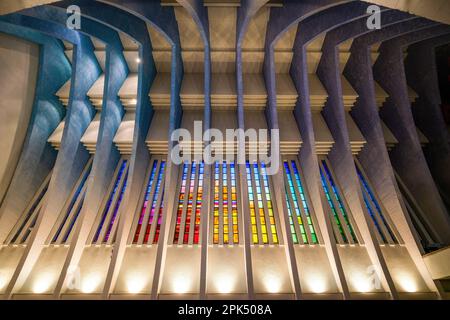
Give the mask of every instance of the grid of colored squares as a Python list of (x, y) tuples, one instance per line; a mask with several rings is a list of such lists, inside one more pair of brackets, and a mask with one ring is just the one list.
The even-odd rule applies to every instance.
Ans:
[(92, 158), (91, 158), (83, 171), (79, 182), (71, 199), (70, 200), (69, 204), (65, 210), (61, 220), (58, 220), (59, 225), (51, 241), (52, 244), (62, 244), (66, 243), (76, 222), (83, 205), (87, 187), (86, 182), (90, 174), (92, 166)]
[(320, 172), (323, 189), (328, 203), (334, 219), (333, 230), (338, 243), (358, 243), (358, 240), (356, 236), (352, 225), (348, 216), (333, 176), (327, 164), (326, 160), (321, 160)]
[(299, 167), (295, 160), (283, 161), (286, 184), (286, 200), (288, 211), (291, 235), (294, 244), (317, 244), (318, 240), (311, 215), (309, 200), (306, 196), (301, 179), (300, 174)]
[(250, 216), (251, 222), (251, 226), (252, 240), (253, 244), (277, 244), (279, 243), (272, 199), (269, 184), (269, 179), (267, 173), (265, 164), (256, 162), (251, 163), (247, 160), (246, 165), (246, 170), (248, 190)]
[(398, 244), (398, 241), (384, 215), (380, 205), (376, 198), (374, 193), (368, 183), (360, 167), (356, 164), (357, 173), (359, 178), (363, 195), (364, 202), (370, 216), (378, 233), (377, 237), (380, 242), (386, 244)]
[(219, 163), (217, 161), (214, 165), (214, 195), (213, 218), (213, 244), (217, 244), (221, 245), (226, 244), (239, 244), (238, 208), (237, 201), (236, 176), (235, 166), (234, 162), (226, 163), (228, 162)]
[(146, 186), (145, 193), (134, 235), (133, 244), (157, 244), (159, 237), (160, 229), (162, 218), (164, 191), (164, 183), (165, 161), (154, 159), (152, 162), (148, 182)]
[(204, 163), (195, 161), (190, 163), (186, 162), (184, 163), (182, 168), (180, 188), (178, 200), (178, 204), (176, 210), (176, 221), (173, 240), (173, 244), (199, 244), (200, 238), (200, 216), (202, 205), (204, 167)]
[(93, 244), (107, 243), (111, 243), (114, 237), (117, 225), (115, 224), (117, 215), (126, 189), (127, 184), (128, 170), (128, 161), (124, 158), (119, 164), (120, 168), (114, 179), (114, 185), (109, 195), (107, 203), (102, 212), (101, 218), (97, 228), (97, 230), (93, 239)]

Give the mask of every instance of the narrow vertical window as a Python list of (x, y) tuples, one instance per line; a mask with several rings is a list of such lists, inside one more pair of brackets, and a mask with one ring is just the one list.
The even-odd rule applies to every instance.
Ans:
[(98, 225), (97, 230), (93, 238), (93, 243), (97, 243), (99, 241), (103, 243), (110, 241), (110, 236), (113, 229), (116, 218), (126, 187), (127, 183), (128, 169), (128, 161), (125, 159), (121, 162), (119, 170), (115, 178), (113, 187), (110, 193), (102, 214)]
[(80, 200), (80, 204), (77, 209), (74, 216), (69, 225), (69, 227), (62, 241), (62, 243), (66, 243), (69, 239), (70, 236), (71, 238), (71, 231), (72, 231), (75, 224), (83, 206), (86, 195), (86, 191), (85, 191), (82, 196)]
[(253, 244), (258, 244), (259, 242), (259, 238), (257, 221), (256, 216), (256, 210), (255, 199), (252, 186), (252, 177), (250, 165), (248, 161), (247, 160), (246, 166), (246, 170), (248, 190), (249, 204), (251, 223), (251, 227)]
[(286, 201), (288, 212), (290, 229), (292, 237), (293, 243), (295, 244), (299, 244), (297, 234), (295, 228), (292, 211), (290, 203), (288, 196), (288, 192), (286, 188), (285, 190), (285, 193)]
[(22, 214), (19, 220), (11, 231), (8, 237), (5, 242), (5, 244), (25, 244), (35, 225), (38, 216), (45, 200), (52, 172), (50, 172)]
[(194, 244), (198, 244), (199, 242), (200, 226), (200, 220), (202, 204), (203, 188), (203, 184), (204, 166), (203, 162), (200, 162), (199, 167), (199, 171), (198, 186), (196, 204), (195, 215), (195, 219), (194, 240)]
[(191, 226), (191, 220), (194, 203), (194, 195), (196, 178), (197, 164), (196, 162), (193, 162), (191, 168), (191, 172), (189, 190), (189, 191), (186, 216), (185, 223), (185, 227), (183, 240), (183, 244), (188, 244), (189, 240), (189, 234)]
[(264, 163), (261, 163), (263, 179), (264, 188), (267, 206), (268, 210), (270, 226), (270, 232), (274, 243), (277, 244), (278, 242), (278, 238), (274, 214), (273, 204), (270, 190), (269, 186), (268, 177), (266, 170), (266, 167)]
[(183, 164), (182, 172), (182, 176), (180, 189), (178, 202), (176, 218), (176, 222), (174, 238), (174, 244), (178, 243), (181, 227), (181, 221), (184, 207), (185, 203), (185, 198), (187, 182), (187, 178), (189, 166), (188, 162)]
[(239, 233), (238, 216), (239, 214), (237, 202), (237, 197), (236, 174), (234, 162), (225, 162), (215, 162), (213, 167), (214, 177), (213, 183), (214, 187), (214, 201), (212, 211), (212, 218), (211, 222), (212, 226), (212, 243), (221, 245), (234, 244), (239, 244)]
[(264, 244), (268, 244), (269, 240), (268, 239), (268, 233), (263, 203), (261, 186), (259, 169), (257, 163), (254, 163), (253, 166), (255, 179), (257, 203), (258, 207), (258, 215), (261, 227), (262, 239), (262, 240)]
[(295, 178), (297, 185), (298, 190), (300, 194), (301, 202), (305, 213), (308, 226), (311, 234), (313, 244), (317, 244), (318, 242), (317, 236), (312, 220), (311, 213), (306, 196), (305, 191), (302, 184), (299, 170), (295, 161), (291, 161), (291, 163), (295, 177)]
[[(290, 212), (292, 223), (291, 225), (294, 230), (295, 235), (295, 224), (291, 215), (295, 213), (301, 234), (302, 239), (303, 243), (307, 244), (308, 240), (301, 216), (300, 208), (297, 197), (291, 173), (288, 162), (285, 160), (284, 165), (288, 184), (288, 188), (290, 191), (290, 197), (292, 197), (293, 210), (291, 207), (290, 200), (287, 201), (288, 207), (288, 212)], [(299, 242), (298, 241), (297, 237), (294, 238)], [(288, 199), (288, 195), (286, 198)]]
[(331, 186), (334, 195), (336, 200), (338, 203), (340, 212), (341, 212), (343, 217), (352, 237), (354, 242), (356, 243), (357, 241), (353, 228), (350, 222), (341, 198), (338, 191), (332, 175), (329, 169), (325, 160), (323, 160), (322, 163), (325, 170), (325, 173)]
[[(324, 189), (325, 195), (329, 204), (335, 220), (336, 225), (332, 226), (334, 227), (335, 235), (339, 243), (359, 243), (357, 238), (349, 216), (344, 205), (343, 199), (341, 198), (339, 190), (334, 177), (328, 165), (326, 160), (322, 160), (320, 164), (320, 172), (322, 181), (322, 185)], [(339, 236), (335, 227), (338, 228), (341, 238), (339, 241)]]
[(377, 231), (383, 243), (396, 244), (399, 242), (392, 228), (384, 214), (380, 204), (377, 198), (363, 172), (362, 169), (355, 158), (355, 161), (357, 172), (360, 182), (363, 195), (363, 199), (366, 207)]
[(222, 220), (223, 226), (223, 240), (224, 244), (228, 244), (229, 240), (229, 236), (228, 213), (228, 185), (227, 172), (227, 168), (226, 163), (223, 163), (222, 168), (222, 177), (223, 185), (222, 189), (223, 205), (223, 222)]
[(176, 213), (176, 223), (173, 230), (173, 244), (198, 244), (200, 240), (200, 227), (202, 203), (203, 192), (204, 162), (192, 162), (191, 164), (185, 163), (183, 169), (181, 176), (181, 184), (179, 192), (178, 205)]
[[(159, 207), (161, 207), (162, 198), (158, 198), (161, 192), (161, 186), (163, 178), (165, 165), (165, 162), (161, 162), (161, 166), (159, 170), (158, 176), (152, 202), (149, 216), (148, 221), (146, 228), (144, 242), (146, 244), (148, 244), (150, 235), (152, 228), (153, 222), (155, 218), (155, 213), (159, 214), (158, 202), (160, 203)], [(153, 242), (151, 241), (150, 241), (151, 244)]]
[(233, 243), (238, 245), (239, 241), (239, 234), (238, 215), (237, 194), (236, 179), (235, 166), (233, 161), (231, 164), (230, 162), (231, 186), (231, 191), (232, 213)]
[(278, 244), (279, 242), (274, 211), (274, 205), (271, 194), (270, 186), (265, 164), (255, 162), (251, 164), (247, 161), (246, 165), (249, 200), (249, 204), (251, 223), (253, 244)]
[[(164, 204), (161, 200), (161, 203), (158, 215), (157, 224), (155, 232), (155, 235), (153, 240), (153, 244), (157, 244), (159, 239), (161, 225), (162, 221), (162, 217), (164, 205)], [(164, 190), (162, 190), (162, 194), (161, 196), (164, 200)]]
[(158, 161), (154, 159), (149, 179), (147, 184), (147, 188), (145, 193), (143, 205), (142, 206), (140, 215), (133, 242), (133, 243), (137, 243), (138, 241), (144, 218), (146, 213), (153, 184), (154, 179), (156, 172)]
[(70, 196), (67, 203), (64, 207), (51, 233), (52, 236), (51, 241), (52, 244), (64, 244), (69, 237), (75, 223), (81, 210), (83, 205), (87, 187), (87, 182), (91, 172), (93, 159), (91, 158), (86, 165), (81, 175), (74, 188), (74, 190)]
[(113, 214), (109, 224), (108, 227), (104, 240), (105, 243), (109, 240), (117, 215), (118, 212), (123, 199), (124, 194), (127, 186), (128, 176), (128, 174), (125, 175), (125, 181), (124, 179), (123, 185), (120, 191), (119, 198), (114, 208)]
[(219, 190), (220, 186), (219, 169), (219, 163), (215, 161), (214, 170), (214, 198), (213, 219), (213, 244), (219, 244)]

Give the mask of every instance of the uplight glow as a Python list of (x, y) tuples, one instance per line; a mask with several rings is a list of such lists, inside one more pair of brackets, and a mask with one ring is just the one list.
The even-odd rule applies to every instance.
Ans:
[(140, 293), (143, 289), (145, 285), (145, 280), (143, 276), (141, 275), (134, 275), (136, 274), (129, 276), (126, 283), (128, 292), (134, 294)]
[(43, 273), (35, 282), (32, 289), (34, 293), (39, 294), (45, 293), (49, 289), (51, 284), (53, 280), (53, 276), (49, 273)]
[(316, 275), (314, 275), (310, 277), (308, 281), (308, 284), (312, 292), (317, 293), (322, 293), (326, 291), (327, 290), (325, 281), (322, 276)]
[(100, 283), (101, 278), (99, 274), (94, 273), (89, 275), (88, 275), (83, 279), (82, 284), (81, 291), (84, 293), (91, 293), (95, 291), (99, 285)]
[(280, 278), (274, 275), (269, 275), (265, 277), (264, 281), (267, 292), (272, 293), (279, 293), (281, 289), (281, 283)]
[(173, 291), (176, 293), (182, 294), (188, 292), (191, 286), (191, 282), (189, 278), (187, 276), (183, 275), (179, 275), (175, 277), (174, 276), (172, 287), (173, 285)]

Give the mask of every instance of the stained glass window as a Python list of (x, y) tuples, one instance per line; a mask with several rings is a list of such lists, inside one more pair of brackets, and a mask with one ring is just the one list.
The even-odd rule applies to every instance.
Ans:
[(355, 163), (362, 190), (364, 203), (367, 209), (373, 223), (378, 233), (380, 242), (389, 244), (398, 243), (397, 237), (395, 235), (392, 229), (385, 216), (378, 200), (370, 186), (363, 172), (361, 167), (356, 163)]
[(251, 223), (251, 229), (253, 244), (277, 244), (279, 243), (275, 219), (274, 208), (269, 182), (269, 178), (267, 174), (265, 163), (260, 163), (254, 162), (251, 164), (247, 160), (246, 167), (250, 213)]
[(235, 164), (233, 163), (230, 164), (231, 182), (231, 203), (232, 213), (231, 217), (232, 221), (231, 226), (232, 224), (233, 243), (235, 244), (239, 243), (239, 233), (238, 214), (237, 193), (236, 179)]
[[(102, 213), (100, 220), (98, 224), (97, 230), (93, 238), (93, 243), (111, 243), (114, 237), (114, 234), (112, 234), (113, 229), (116, 230), (116, 217), (120, 207), (126, 188), (127, 184), (128, 170), (128, 161), (124, 158), (119, 164), (119, 170), (114, 179), (114, 184)], [(108, 222), (105, 224), (106, 220)], [(111, 233), (113, 236), (111, 238)]]
[(212, 223), (213, 229), (212, 233), (213, 239), (213, 244), (239, 244), (238, 210), (237, 199), (236, 178), (235, 165), (233, 161), (229, 163), (225, 162), (220, 163), (216, 162), (214, 165), (214, 198)]
[(219, 196), (220, 192), (219, 188), (220, 188), (219, 164), (220, 163), (216, 162), (214, 168), (214, 195), (213, 216), (213, 243), (215, 244), (219, 244), (219, 227), (220, 223), (219, 218), (220, 220), (219, 209)]
[(52, 172), (50, 172), (42, 184), (25, 210), (20, 219), (12, 230), (5, 242), (5, 244), (22, 244), (26, 243), (31, 232), (35, 225), (38, 216), (40, 212), (46, 196)]
[(183, 165), (181, 176), (181, 183), (179, 192), (178, 203), (176, 214), (176, 221), (173, 240), (173, 244), (198, 244), (200, 240), (200, 224), (202, 203), (204, 170), (204, 162), (195, 162), (189, 163), (185, 162)]
[(313, 223), (313, 218), (311, 215), (310, 205), (308, 204), (309, 200), (307, 197), (301, 180), (299, 168), (295, 160), (285, 161), (284, 162), (284, 169), (286, 185), (286, 198), (288, 210), (291, 233), (294, 243), (311, 244), (318, 244), (318, 238)]
[(133, 241), (134, 244), (156, 244), (159, 237), (160, 227), (162, 218), (164, 187), (165, 160), (153, 159), (151, 162), (151, 166), (147, 185), (146, 186), (143, 201), (135, 230)]
[[(159, 215), (161, 207), (161, 201), (163, 200), (162, 197), (158, 199), (158, 195), (162, 192), (161, 187), (164, 171), (165, 166), (165, 162), (163, 162), (162, 161), (160, 170), (158, 176), (156, 187), (154, 195), (150, 212), (150, 216), (148, 222), (146, 230), (144, 243), (148, 243), (150, 234), (155, 217), (155, 212)], [(158, 209), (158, 207), (158, 201), (160, 201), (160, 204)]]
[(327, 164), (326, 160), (322, 160), (321, 163), (320, 172), (322, 184), (326, 198), (333, 216), (334, 220), (333, 228), (335, 232), (335, 236), (339, 243), (359, 243), (344, 205), (334, 178)]
[(87, 187), (86, 183), (89, 177), (91, 171), (93, 158), (91, 158), (88, 162), (81, 175), (81, 176), (74, 189), (74, 192), (69, 199), (67, 206), (65, 206), (60, 216), (55, 225), (56, 231), (52, 230), (51, 234), (53, 235), (51, 242), (53, 244), (59, 244), (66, 243), (73, 229), (73, 226), (77, 220), (80, 211), (81, 211), (85, 196)]
[(149, 179), (147, 185), (147, 187), (146, 192), (144, 197), (144, 201), (142, 205), (141, 212), (136, 229), (134, 238), (133, 243), (137, 243), (138, 241), (141, 229), (144, 222), (143, 220), (146, 214), (147, 209), (149, 201), (150, 193), (151, 193), (155, 175), (156, 173), (158, 162), (157, 160), (154, 160), (153, 163)]

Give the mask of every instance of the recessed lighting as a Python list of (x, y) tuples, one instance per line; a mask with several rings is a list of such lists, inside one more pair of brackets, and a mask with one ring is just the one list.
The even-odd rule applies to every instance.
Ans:
[(227, 275), (221, 275), (216, 281), (216, 287), (218, 291), (219, 292), (225, 294), (232, 292), (233, 287), (234, 285), (234, 281), (231, 276)]
[(82, 285), (81, 290), (83, 293), (91, 293), (95, 291), (98, 286), (100, 282), (100, 275), (96, 274), (91, 274), (84, 278)]
[(53, 279), (52, 275), (49, 273), (45, 273), (41, 275), (34, 284), (33, 287), (33, 292), (37, 294), (40, 294), (45, 292), (48, 291), (48, 290)]
[(265, 277), (264, 281), (265, 285), (266, 288), (269, 293), (276, 293), (280, 292), (281, 286), (281, 282), (279, 278), (274, 275), (270, 275), (266, 277)]
[(6, 277), (4, 275), (0, 274), (0, 290), (2, 290), (6, 285), (6, 281), (7, 283)]
[(410, 293), (417, 292), (417, 287), (415, 282), (411, 277), (407, 276), (400, 276), (399, 279), (400, 277), (399, 281), (402, 287), (405, 291)]
[(141, 59), (140, 58), (136, 58), (136, 62), (139, 63), (141, 62)]
[(368, 277), (363, 276), (363, 275), (358, 274), (354, 276), (353, 277), (353, 284), (355, 288), (358, 292), (365, 293), (370, 291), (373, 289), (371, 283), (371, 282)]
[(326, 284), (324, 280), (321, 276), (320, 276), (315, 275), (310, 277), (308, 283), (310, 288), (312, 292), (317, 293), (322, 293), (326, 291)]
[(175, 277), (173, 280), (173, 289), (175, 293), (180, 293), (180, 294), (188, 292), (190, 285), (190, 281), (188, 277), (180, 275), (180, 276)]
[(145, 284), (145, 281), (143, 277), (142, 276), (132, 275), (134, 276), (130, 276), (127, 280), (127, 289), (129, 293), (136, 294), (142, 291), (143, 288)]

